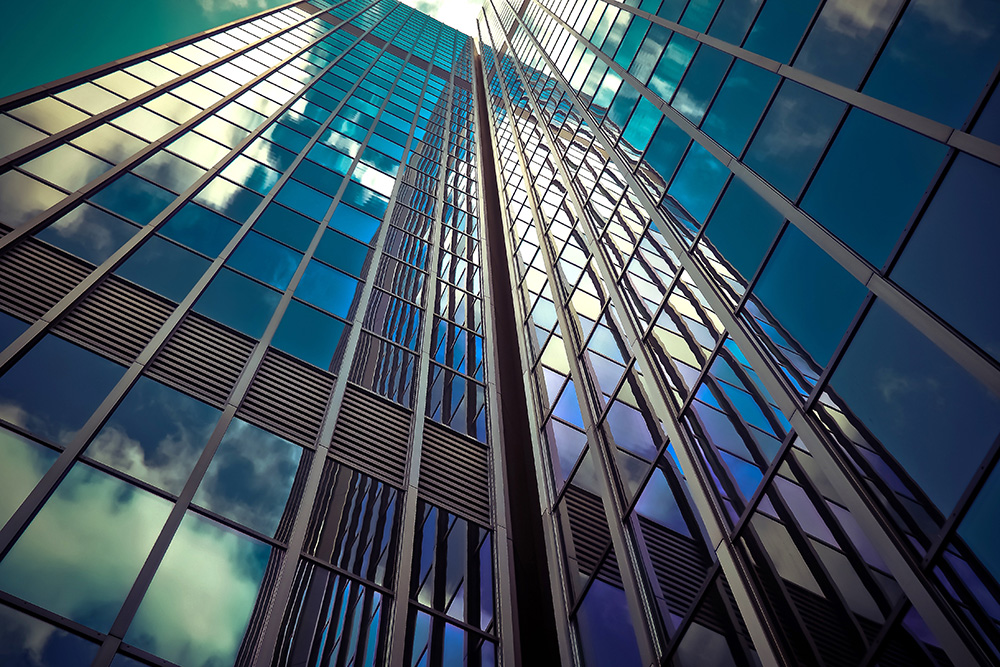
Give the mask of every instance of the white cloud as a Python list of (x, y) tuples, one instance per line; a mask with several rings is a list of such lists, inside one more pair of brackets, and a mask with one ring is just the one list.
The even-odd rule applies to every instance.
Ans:
[(476, 35), (476, 19), (483, 5), (483, 0), (400, 0), (404, 3), (460, 31), (470, 35)]

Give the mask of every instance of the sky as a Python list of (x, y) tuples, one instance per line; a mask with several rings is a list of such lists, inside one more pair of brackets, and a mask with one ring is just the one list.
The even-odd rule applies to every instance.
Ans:
[(286, 0), (90, 0), (31, 0), (5, 3), (0, 29), (0, 91), (2, 97), (136, 53), (286, 3)]
[(405, 4), (415, 8), (433, 17), (442, 22), (470, 35), (475, 34), (475, 25), (476, 19), (483, 5), (483, 0), (400, 0)]
[[(97, 0), (31, 0), (5, 3), (0, 31), (0, 98), (18, 92), (274, 7), (285, 4), (286, 0)], [(473, 34), (482, 0), (402, 0), (408, 4), (468, 34)]]

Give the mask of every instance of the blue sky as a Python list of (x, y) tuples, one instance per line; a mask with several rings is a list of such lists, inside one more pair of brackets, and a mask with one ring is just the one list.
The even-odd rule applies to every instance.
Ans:
[[(5, 65), (0, 70), (0, 98), (93, 67), (286, 3), (287, 0), (102, 0), (83, 2), (77, 0), (35, 1), (7, 3), (0, 27), (0, 61)], [(408, 4), (466, 33), (472, 33), (483, 0), (402, 0)]]

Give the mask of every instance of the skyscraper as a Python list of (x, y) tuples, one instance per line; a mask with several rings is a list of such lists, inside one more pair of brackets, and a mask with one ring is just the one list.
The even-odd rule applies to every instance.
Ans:
[(885, 0), (486, 1), (475, 36), (465, 36), (393, 0), (309, 0), (265, 13), (0, 101), (0, 662), (21, 665), (549, 665), (963, 665), (1000, 663), (1000, 550), (993, 526), (1000, 495), (1000, 347), (995, 304), (1000, 122), (997, 106), (1000, 10), (994, 3)]

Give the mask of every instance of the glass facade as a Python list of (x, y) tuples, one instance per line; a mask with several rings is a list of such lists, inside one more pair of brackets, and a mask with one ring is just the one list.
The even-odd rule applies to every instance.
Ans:
[(393, 0), (313, 0), (293, 3), (0, 101), (0, 663), (14, 665), (661, 665), (984, 665), (1000, 663), (1000, 549), (994, 532), (1000, 495), (1000, 339), (995, 299), (1000, 143), (1000, 8), (988, 0), (522, 0), (487, 0), (472, 37)]

